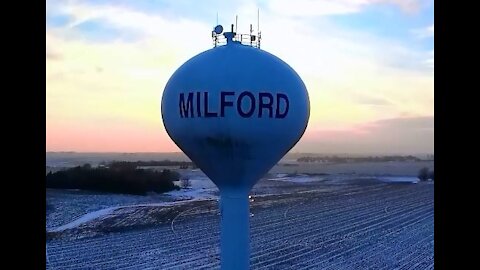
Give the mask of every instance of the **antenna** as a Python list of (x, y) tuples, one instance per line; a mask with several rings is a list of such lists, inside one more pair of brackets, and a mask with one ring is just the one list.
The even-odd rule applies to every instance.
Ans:
[(250, 24), (250, 45), (252, 46), (253, 39), (252, 36), (253, 31), (252, 26), (252, 24)]
[(259, 24), (259, 7), (257, 10), (257, 34), (260, 32), (259, 27), (260, 29)]
[[(258, 30), (257, 28), (258, 33), (254, 34), (253, 24), (250, 24), (249, 33), (238, 33), (238, 15), (235, 15), (235, 23), (231, 23), (231, 31), (223, 33), (223, 26), (218, 24), (219, 15), (217, 10), (216, 14), (217, 24), (213, 29), (212, 34), (212, 38), (214, 42), (214, 47), (216, 47), (220, 44), (228, 43), (233, 41), (237, 44), (238, 43), (245, 45), (249, 45), (256, 48), (260, 49), (260, 39), (261, 37), (259, 27), (257, 24)], [(247, 40), (249, 38), (250, 42)], [(259, 23), (259, 17), (258, 20)]]
[(252, 36), (253, 30), (252, 24), (250, 24), (250, 46), (253, 46), (253, 41), (255, 40), (255, 36), (253, 34)]
[(259, 24), (260, 26), (259, 21), (259, 7), (257, 10), (257, 32), (258, 38), (257, 43), (259, 50), (260, 48), (261, 34)]

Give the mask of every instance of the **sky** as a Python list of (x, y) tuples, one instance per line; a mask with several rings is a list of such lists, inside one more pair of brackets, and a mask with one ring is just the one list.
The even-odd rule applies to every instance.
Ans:
[(46, 4), (46, 81), (46, 151), (109, 152), (176, 152), (181, 151), (167, 135), (162, 122), (160, 108), (161, 96), (166, 83), (175, 70), (191, 57), (213, 47), (211, 32), (217, 21), (228, 29), (238, 14), (238, 32), (248, 33), (250, 23), (257, 30), (257, 11), (260, 10), (260, 29), (262, 33), (262, 49), (276, 55), (295, 69), (307, 86), (311, 107), (310, 120), (305, 134), (291, 152), (369, 154), (367, 153), (398, 154), (433, 153), (434, 147), (434, 43), (433, 0), (241, 0), (237, 1), (153, 0), (108, 0), (63, 1), (49, 0)]

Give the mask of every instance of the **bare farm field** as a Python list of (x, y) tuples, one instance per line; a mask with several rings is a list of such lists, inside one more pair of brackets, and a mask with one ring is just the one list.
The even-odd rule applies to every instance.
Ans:
[[(254, 200), (251, 204), (251, 259), (250, 264), (252, 269), (433, 269), (434, 215), (434, 182), (404, 183), (383, 182), (375, 178), (324, 178), (318, 177), (311, 181), (306, 178), (278, 178), (264, 179), (253, 189)], [(213, 197), (187, 201), (157, 203), (152, 199), (134, 203), (135, 199), (122, 198), (123, 207), (114, 207), (104, 213), (70, 226), (56, 227), (52, 226), (71, 222), (74, 215), (59, 222), (49, 221), (52, 227), (47, 229), (47, 269), (219, 269), (219, 231), (220, 219), (217, 200)], [(49, 196), (53, 207), (60, 205), (62, 212), (83, 211), (80, 199), (72, 209), (56, 193)], [(90, 197), (85, 195), (90, 205), (96, 203), (108, 207), (108, 197)], [(46, 219), (58, 219), (60, 215), (54, 211)]]

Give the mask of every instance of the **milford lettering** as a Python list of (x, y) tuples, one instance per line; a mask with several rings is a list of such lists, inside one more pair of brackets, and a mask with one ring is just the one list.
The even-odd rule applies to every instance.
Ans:
[(244, 118), (258, 117), (259, 118), (272, 118), (283, 119), (288, 115), (289, 109), (289, 100), (286, 94), (280, 93), (260, 92), (257, 94), (247, 91), (243, 91), (236, 96), (236, 93), (231, 91), (221, 91), (218, 100), (214, 100), (208, 92), (198, 92), (179, 93), (179, 112), (181, 118), (200, 118), (225, 117), (228, 111), (233, 111), (240, 116)]
[(180, 96), (179, 105), (180, 111), (180, 115), (183, 119), (183, 117), (188, 118), (189, 113), (190, 111), (190, 117), (194, 118), (193, 109), (193, 99), (194, 93), (188, 93), (187, 101), (185, 105), (185, 102), (184, 93), (181, 93)]

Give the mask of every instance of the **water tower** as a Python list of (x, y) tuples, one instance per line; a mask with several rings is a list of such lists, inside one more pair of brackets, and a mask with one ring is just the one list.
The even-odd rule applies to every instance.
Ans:
[(274, 166), (301, 138), (307, 126), (310, 109), (308, 94), (305, 85), (297, 73), (284, 61), (260, 48), (261, 33), (236, 34), (233, 23), (229, 32), (223, 32), (223, 26), (217, 25), (212, 32), (214, 47), (193, 57), (176, 70), (167, 83), (162, 97), (161, 106), (162, 118), (167, 132), (176, 144), (220, 189), (221, 232), (221, 269), (249, 269), (249, 193), (254, 184)]

